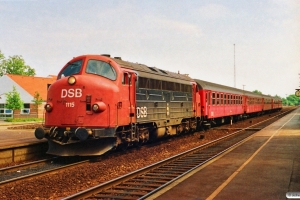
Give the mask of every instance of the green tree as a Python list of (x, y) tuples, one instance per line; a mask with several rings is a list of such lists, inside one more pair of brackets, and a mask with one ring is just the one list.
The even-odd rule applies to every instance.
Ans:
[(1, 51), (0, 49), (0, 76), (3, 76), (3, 74), (5, 63), (5, 59), (4, 55)]
[(261, 94), (263, 93), (257, 90), (254, 90), (253, 93), (260, 94)]
[(31, 68), (30, 66), (26, 65), (24, 60), (22, 57), (22, 56), (17, 55), (11, 56), (10, 55), (8, 59), (5, 58), (4, 54), (3, 54), (0, 49), (0, 76), (2, 76), (5, 74), (13, 74), (29, 76), (34, 76), (35, 74), (35, 69)]
[(15, 111), (13, 110), (21, 110), (23, 107), (24, 102), (21, 100), (20, 95), (17, 91), (15, 86), (13, 86), (13, 91), (6, 93), (5, 92), (6, 97), (6, 101), (5, 108)]
[(36, 91), (34, 95), (34, 99), (31, 101), (34, 103), (36, 110), (38, 107), (38, 105), (42, 104), (43, 100), (40, 95), (39, 92)]
[(300, 105), (300, 97), (298, 97), (293, 94), (286, 97), (287, 98), (282, 98), (282, 104), (285, 105), (293, 106)]

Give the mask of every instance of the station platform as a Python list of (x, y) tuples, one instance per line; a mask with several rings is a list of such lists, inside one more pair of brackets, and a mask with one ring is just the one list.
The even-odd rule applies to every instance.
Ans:
[(218, 157), (193, 172), (170, 185), (158, 193), (148, 198), (160, 200), (171, 199), (191, 199), (195, 200), (214, 199), (218, 200), (233, 199), (300, 199), (300, 107), (289, 114), (253, 135), (252, 137), (229, 152), (224, 155)]
[(48, 141), (46, 139), (38, 140), (34, 135), (34, 130), (32, 129), (8, 129), (8, 127), (13, 126), (19, 125), (22, 123), (12, 123), (1, 121), (0, 122), (0, 150), (3, 149), (11, 148), (33, 144), (42, 143), (44, 143)]

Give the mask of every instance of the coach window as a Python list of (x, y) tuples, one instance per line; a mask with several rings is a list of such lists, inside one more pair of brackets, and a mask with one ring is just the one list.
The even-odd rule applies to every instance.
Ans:
[(212, 105), (215, 105), (215, 93), (213, 91), (212, 96)]
[(216, 104), (219, 105), (219, 93), (217, 93)]
[(224, 94), (224, 105), (226, 105), (226, 94)]
[(231, 104), (230, 103), (230, 95), (228, 93), (226, 98), (227, 100), (227, 105)]
[(98, 60), (89, 60), (87, 66), (86, 71), (87, 73), (99, 75), (107, 78), (111, 80), (116, 80), (116, 72), (114, 68), (109, 64), (105, 62)]
[(223, 105), (223, 94), (220, 94), (220, 104)]

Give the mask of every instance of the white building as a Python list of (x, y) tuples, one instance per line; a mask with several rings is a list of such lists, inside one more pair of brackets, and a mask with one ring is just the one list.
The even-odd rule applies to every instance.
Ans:
[[(15, 118), (43, 118), (43, 105), (36, 109), (34, 103), (32, 101), (36, 92), (38, 92), (43, 100), (46, 101), (47, 95), (47, 89), (52, 83), (56, 81), (57, 76), (42, 77), (24, 76), (11, 74), (7, 74), (0, 77), (0, 119), (10, 118), (14, 117)], [(5, 92), (6, 93), (13, 91), (13, 85), (16, 89), (20, 95), (21, 99), (24, 103), (24, 108), (21, 110), (16, 110), (13, 114), (13, 111), (5, 108), (6, 98)]]

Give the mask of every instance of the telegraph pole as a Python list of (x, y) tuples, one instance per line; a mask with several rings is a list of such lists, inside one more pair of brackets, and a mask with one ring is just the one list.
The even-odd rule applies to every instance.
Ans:
[(235, 43), (234, 45), (234, 87), (236, 87), (236, 73), (235, 60)]

